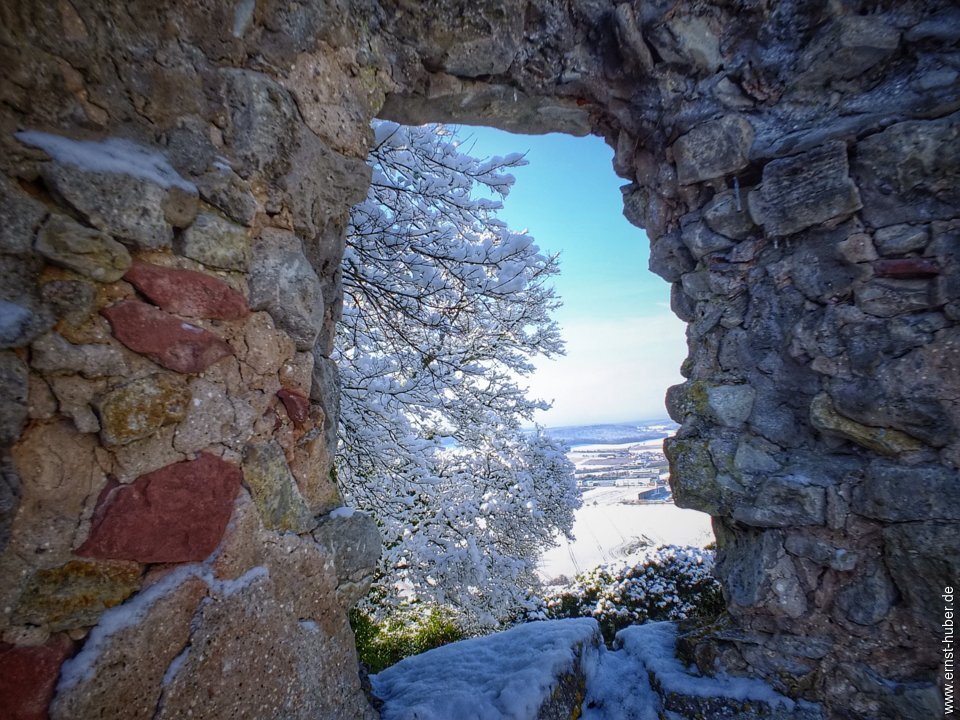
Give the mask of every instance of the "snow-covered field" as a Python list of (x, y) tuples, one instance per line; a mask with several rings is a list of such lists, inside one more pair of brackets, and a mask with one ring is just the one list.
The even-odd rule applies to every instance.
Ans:
[(562, 538), (560, 546), (546, 551), (537, 570), (546, 582), (563, 574), (569, 577), (602, 564), (619, 562), (627, 559), (645, 537), (655, 545), (670, 544), (703, 546), (713, 540), (709, 516), (700, 512), (678, 508), (671, 503), (627, 505), (621, 501), (636, 499), (638, 487), (603, 487), (584, 490), (583, 505), (576, 514), (573, 543)]

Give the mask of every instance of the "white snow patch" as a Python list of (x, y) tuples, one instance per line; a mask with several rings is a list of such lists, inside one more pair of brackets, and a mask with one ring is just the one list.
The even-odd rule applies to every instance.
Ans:
[(173, 681), (185, 662), (190, 652), (190, 645), (187, 645), (170, 663), (161, 681), (161, 687), (165, 688)]
[(83, 141), (38, 131), (21, 131), (14, 134), (22, 143), (41, 149), (59, 162), (95, 172), (124, 174), (144, 179), (166, 188), (176, 186), (192, 193), (197, 193), (196, 186), (180, 176), (163, 155), (137, 143), (121, 138), (110, 138), (100, 141)]
[(330, 518), (348, 518), (353, 516), (357, 512), (355, 508), (346, 506), (342, 506), (335, 509), (330, 512), (329, 515)]
[(521, 720), (534, 717), (556, 687), (558, 675), (571, 669), (577, 645), (584, 645), (584, 664), (589, 674), (596, 662), (599, 637), (598, 623), (591, 618), (526, 623), (503, 632), (450, 644), (404, 660), (370, 678), (375, 694), (385, 701), (380, 714), (384, 720)]
[[(260, 577), (269, 577), (269, 570), (263, 566), (256, 566), (234, 580), (220, 580), (214, 576), (211, 566), (221, 550), (218, 546), (203, 563), (195, 563), (179, 566), (150, 587), (142, 591), (126, 602), (103, 613), (98, 623), (91, 631), (80, 652), (62, 665), (57, 692), (63, 692), (93, 677), (97, 660), (106, 647), (111, 636), (143, 621), (153, 604), (173, 592), (190, 578), (199, 578), (205, 582), (212, 592), (225, 596), (229, 596), (249, 586)], [(176, 661), (176, 657), (166, 673), (172, 678), (178, 668), (171, 669)]]
[(5, 335), (13, 335), (19, 331), (30, 319), (31, 312), (27, 309), (15, 303), (4, 300), (0, 300), (0, 331)]
[(194, 325), (185, 322), (181, 324), (181, 328), (187, 331), (198, 334), (203, 332), (203, 329)]
[(665, 691), (698, 697), (723, 697), (741, 701), (762, 702), (791, 709), (796, 708), (796, 702), (776, 692), (771, 686), (760, 680), (719, 675), (714, 677), (692, 675), (675, 656), (676, 626), (669, 622), (655, 622), (642, 625), (631, 626), (617, 632), (617, 640), (623, 646), (621, 651), (634, 666), (634, 672), (646, 675), (648, 670), (654, 673)]
[(317, 622), (307, 619), (299, 619), (299, 625), (312, 634), (316, 634), (320, 633), (320, 628)]

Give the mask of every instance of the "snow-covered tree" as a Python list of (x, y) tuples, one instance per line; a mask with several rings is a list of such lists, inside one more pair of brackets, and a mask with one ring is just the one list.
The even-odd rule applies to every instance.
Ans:
[(578, 496), (564, 449), (539, 432), (523, 432), (521, 427), (544, 402), (529, 397), (519, 381), (533, 370), (530, 358), (563, 352), (558, 328), (550, 314), (559, 305), (549, 281), (558, 271), (558, 257), (542, 253), (528, 234), (513, 232), (495, 215), (515, 179), (507, 171), (526, 163), (520, 154), (481, 160), (464, 153), (452, 132), (443, 126), (411, 127), (377, 121), (372, 154), (373, 181), (366, 200), (353, 208), (343, 265), (344, 309), (335, 351), (341, 370), (342, 398), (338, 478), (348, 502), (377, 516), (386, 543), (376, 595), (380, 604), (405, 598), (454, 605), (467, 623), (489, 623), (511, 616), (527, 597), (537, 556), (561, 533), (569, 533)]

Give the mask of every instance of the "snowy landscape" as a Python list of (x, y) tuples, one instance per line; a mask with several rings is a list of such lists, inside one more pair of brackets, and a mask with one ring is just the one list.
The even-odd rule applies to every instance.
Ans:
[(571, 444), (567, 457), (574, 465), (577, 484), (581, 491), (582, 505), (576, 512), (573, 530), (574, 539), (560, 538), (559, 545), (543, 553), (537, 572), (545, 583), (552, 584), (603, 564), (628, 563), (641, 557), (651, 548), (661, 545), (704, 546), (713, 541), (709, 515), (676, 507), (669, 490), (667, 464), (662, 448), (663, 439), (676, 430), (676, 425), (666, 420), (634, 424), (602, 425), (548, 429), (545, 434), (555, 439), (563, 439)]

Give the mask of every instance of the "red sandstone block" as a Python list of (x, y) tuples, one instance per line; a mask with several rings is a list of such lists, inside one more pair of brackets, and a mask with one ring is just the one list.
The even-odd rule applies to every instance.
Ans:
[(239, 467), (206, 453), (201, 453), (196, 460), (175, 463), (140, 477), (130, 485), (114, 485), (101, 494), (94, 516), (90, 536), (77, 551), (78, 555), (107, 559), (125, 559), (146, 563), (202, 561), (215, 549), (221, 539), (232, 512), (234, 500), (242, 480)]
[(71, 652), (73, 645), (72, 641), (64, 635), (54, 637), (43, 646), (25, 647), (0, 644), (0, 718), (7, 720), (46, 720), (48, 716), (48, 706), (52, 698), (61, 665)]
[(190, 317), (230, 320), (241, 319), (249, 314), (248, 304), (241, 294), (217, 278), (200, 272), (166, 267), (135, 261), (123, 277), (154, 303), (167, 311)]
[(110, 323), (115, 337), (133, 351), (146, 355), (164, 367), (182, 373), (197, 373), (233, 353), (229, 345), (211, 332), (186, 322), (164, 311), (137, 300), (126, 300), (100, 311)]
[(287, 388), (283, 388), (276, 393), (283, 404), (289, 417), (296, 427), (301, 427), (309, 420), (310, 406), (309, 400), (304, 396)]
[(940, 274), (941, 270), (938, 264), (933, 260), (922, 258), (905, 258), (901, 259), (889, 259), (874, 261), (873, 266), (874, 272), (877, 277), (904, 279), (918, 279), (934, 277)]

